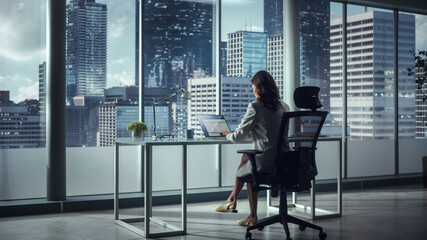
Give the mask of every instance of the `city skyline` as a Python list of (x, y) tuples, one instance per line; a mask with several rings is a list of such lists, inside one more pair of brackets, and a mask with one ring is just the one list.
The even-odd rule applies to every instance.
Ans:
[[(45, 14), (46, 10), (45, 1), (24, 0), (18, 1), (2, 1), (0, 11), (0, 44), (3, 48), (0, 48), (0, 90), (9, 90), (12, 101), (17, 103), (26, 99), (38, 99), (38, 66), (46, 60), (45, 41), (46, 25)], [(100, 3), (107, 3), (112, 11), (108, 12), (108, 58), (107, 87), (133, 85), (135, 80), (134, 69), (134, 36), (135, 26), (133, 13), (135, 9), (134, 1), (124, 1), (96, 0)], [(253, 15), (262, 8), (262, 1), (250, 1), (223, 1), (222, 35), (238, 30), (244, 30), (245, 26), (249, 30), (257, 31), (263, 28), (263, 12)], [(416, 49), (427, 49), (427, 42), (422, 39), (427, 39), (427, 31), (416, 31)], [(416, 29), (427, 29), (427, 18), (422, 15), (416, 15)], [(335, 9), (342, 4), (331, 4), (331, 18), (339, 17), (340, 11)], [(349, 13), (353, 13), (353, 8), (360, 12), (364, 7), (349, 5)], [(233, 12), (237, 7), (241, 11), (237, 13)], [(25, 19), (19, 16), (26, 16)], [(122, 46), (132, 46), (126, 48)]]

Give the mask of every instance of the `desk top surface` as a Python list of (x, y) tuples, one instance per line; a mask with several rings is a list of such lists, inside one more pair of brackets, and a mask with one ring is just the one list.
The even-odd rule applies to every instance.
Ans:
[[(191, 139), (183, 138), (164, 138), (155, 140), (150, 137), (146, 137), (140, 140), (135, 140), (131, 138), (117, 138), (116, 143), (124, 144), (139, 145), (189, 145), (212, 144), (228, 144), (233, 143), (225, 138), (195, 138)], [(318, 141), (341, 141), (343, 138), (339, 136), (329, 136), (325, 137), (319, 137)], [(307, 137), (290, 137), (289, 140), (291, 142), (300, 142), (309, 141), (313, 138)], [(247, 138), (243, 143), (251, 143), (251, 138)]]

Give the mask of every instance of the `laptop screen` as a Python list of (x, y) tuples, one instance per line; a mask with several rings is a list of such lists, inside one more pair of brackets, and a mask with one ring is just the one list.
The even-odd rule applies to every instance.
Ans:
[(221, 137), (220, 132), (221, 131), (225, 130), (230, 131), (230, 130), (225, 119), (223, 115), (198, 115), (197, 117), (204, 134), (207, 137)]

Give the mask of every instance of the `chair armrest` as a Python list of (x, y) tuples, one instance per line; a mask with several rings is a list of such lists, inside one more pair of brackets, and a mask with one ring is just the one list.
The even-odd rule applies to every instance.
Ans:
[(259, 154), (264, 152), (259, 150), (254, 150), (250, 149), (252, 150), (238, 150), (237, 153), (240, 153), (249, 154), (247, 155), (252, 154), (254, 155)]
[(258, 188), (259, 186), (258, 179), (258, 175), (256, 163), (255, 158), (256, 154), (259, 154), (264, 152), (259, 150), (254, 150), (250, 149), (252, 150), (238, 150), (237, 153), (247, 154), (251, 163), (252, 178), (253, 180), (254, 188)]

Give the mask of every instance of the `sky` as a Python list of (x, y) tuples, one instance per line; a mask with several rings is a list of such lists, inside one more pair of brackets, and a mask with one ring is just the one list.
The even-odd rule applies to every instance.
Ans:
[[(10, 90), (11, 100), (18, 102), (27, 99), (38, 99), (38, 65), (46, 60), (46, 0), (0, 0), (0, 90)], [(97, 2), (106, 3), (109, 10), (107, 14), (108, 18), (107, 81), (107, 87), (130, 85), (134, 84), (134, 62), (135, 26), (134, 17), (135, 7), (134, 0), (97, 0)], [(263, 1), (257, 0), (222, 0), (222, 40), (227, 40), (227, 33), (243, 30), (254, 31), (263, 31)], [(416, 49), (427, 49), (427, 16), (416, 15)], [(340, 3), (332, 3), (331, 8), (332, 18), (341, 17)], [(364, 7), (349, 6), (349, 15), (362, 11)]]

